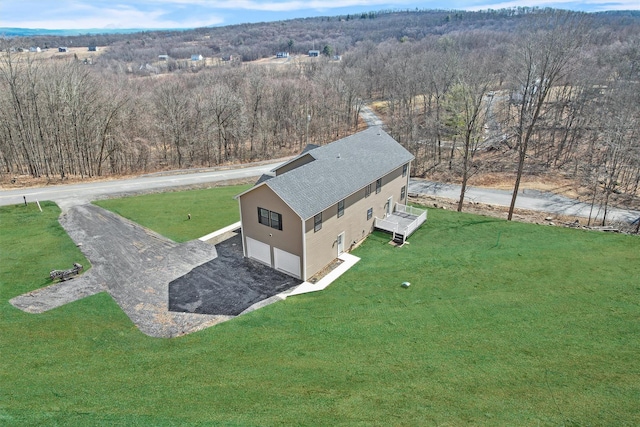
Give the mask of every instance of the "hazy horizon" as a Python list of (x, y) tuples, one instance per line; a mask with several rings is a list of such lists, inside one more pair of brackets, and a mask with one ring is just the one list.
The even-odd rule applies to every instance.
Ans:
[(106, 0), (61, 0), (45, 8), (40, 0), (3, 0), (0, 4), (0, 28), (48, 31), (58, 30), (73, 31), (81, 33), (158, 30), (183, 30), (204, 27), (216, 27), (247, 23), (269, 22), (301, 18), (310, 18), (323, 16), (354, 15), (371, 12), (394, 10), (463, 10), (470, 11), (524, 7), (554, 8), (588, 12), (628, 10), (640, 10), (640, 3), (635, 0), (593, 0), (586, 2), (567, 0), (493, 0), (433, 0), (425, 1), (403, 0), (344, 0), (340, 1), (260, 0), (222, 1), (194, 0), (126, 0), (116, 3)]

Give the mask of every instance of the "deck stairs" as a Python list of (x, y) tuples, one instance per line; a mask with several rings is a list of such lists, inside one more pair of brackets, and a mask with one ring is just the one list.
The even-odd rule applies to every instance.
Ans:
[(408, 237), (426, 221), (427, 217), (427, 211), (410, 206), (396, 203), (393, 212), (384, 218), (375, 218), (374, 224), (374, 228), (391, 233), (393, 241), (399, 245), (403, 245)]

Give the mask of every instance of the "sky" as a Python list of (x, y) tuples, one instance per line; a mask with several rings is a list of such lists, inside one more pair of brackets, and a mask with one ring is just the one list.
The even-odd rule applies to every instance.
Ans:
[(282, 20), (305, 17), (344, 15), (383, 10), (434, 9), (479, 10), (509, 8), (518, 6), (547, 7), (591, 12), (607, 10), (640, 10), (640, 0), (442, 0), (330, 0), (326, 1), (314, 0), (0, 0), (0, 27), (44, 29), (168, 29), (191, 28)]

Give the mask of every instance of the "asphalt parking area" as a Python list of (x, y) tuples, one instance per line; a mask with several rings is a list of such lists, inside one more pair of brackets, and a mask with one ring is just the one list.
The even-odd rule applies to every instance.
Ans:
[(238, 234), (216, 245), (217, 257), (195, 268), (185, 275), (169, 283), (169, 310), (173, 312), (183, 312), (212, 315), (236, 316), (246, 311), (256, 304), (273, 297), (302, 283), (302, 281), (275, 270), (260, 263), (243, 257), (241, 235), (238, 229)]

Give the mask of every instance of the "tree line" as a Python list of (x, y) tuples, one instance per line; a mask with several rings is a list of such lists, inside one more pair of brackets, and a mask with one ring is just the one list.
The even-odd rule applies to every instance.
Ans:
[(511, 220), (522, 177), (553, 173), (570, 179), (583, 189), (587, 189), (595, 209), (604, 222), (610, 201), (637, 208), (640, 179), (640, 38), (637, 25), (618, 27), (618, 34), (607, 26), (598, 26), (589, 15), (556, 11), (529, 18), (516, 34), (481, 30), (424, 38), (418, 42), (363, 44), (351, 51), (347, 61), (362, 75), (367, 98), (385, 101), (377, 104), (392, 134), (416, 155), (415, 173), (424, 176), (439, 175), (463, 183), (458, 208), (462, 209), (466, 184), (475, 174), (488, 172), (509, 173), (515, 175), (513, 197), (509, 214)]
[[(465, 186), (480, 173), (506, 173), (514, 175), (514, 195), (510, 218), (522, 177), (551, 173), (565, 176), (587, 191), (595, 210), (606, 210), (611, 201), (637, 207), (640, 181), (640, 149), (638, 141), (640, 110), (640, 19), (634, 15), (593, 16), (585, 14), (545, 10), (516, 14), (498, 28), (482, 25), (444, 31), (422, 30), (421, 37), (405, 37), (415, 27), (407, 20), (402, 35), (376, 41), (374, 36), (351, 44), (339, 62), (323, 59), (294, 61), (278, 66), (250, 64), (183, 70), (167, 74), (128, 75), (111, 66), (91, 65), (75, 60), (42, 61), (30, 54), (14, 54), (5, 48), (0, 61), (0, 172), (7, 176), (26, 174), (37, 177), (99, 176), (270, 159), (298, 152), (308, 143), (324, 144), (362, 128), (358, 113), (365, 102), (371, 104), (383, 118), (390, 133), (416, 156), (413, 174), (463, 182), (458, 209), (463, 208)], [(341, 24), (334, 20), (327, 25), (328, 31)], [(367, 16), (351, 21), (378, 21)], [(518, 31), (503, 30), (517, 25)]]
[(132, 173), (170, 168), (188, 168), (269, 159), (299, 151), (308, 143), (320, 143), (339, 138), (355, 130), (361, 99), (356, 97), (350, 83), (353, 78), (349, 69), (318, 63), (302, 63), (295, 67), (222, 67), (195, 74), (137, 78), (96, 71), (79, 60), (36, 62), (28, 56), (17, 56), (7, 52), (0, 63), (0, 160), (2, 174), (65, 178), (71, 175), (85, 177)]

